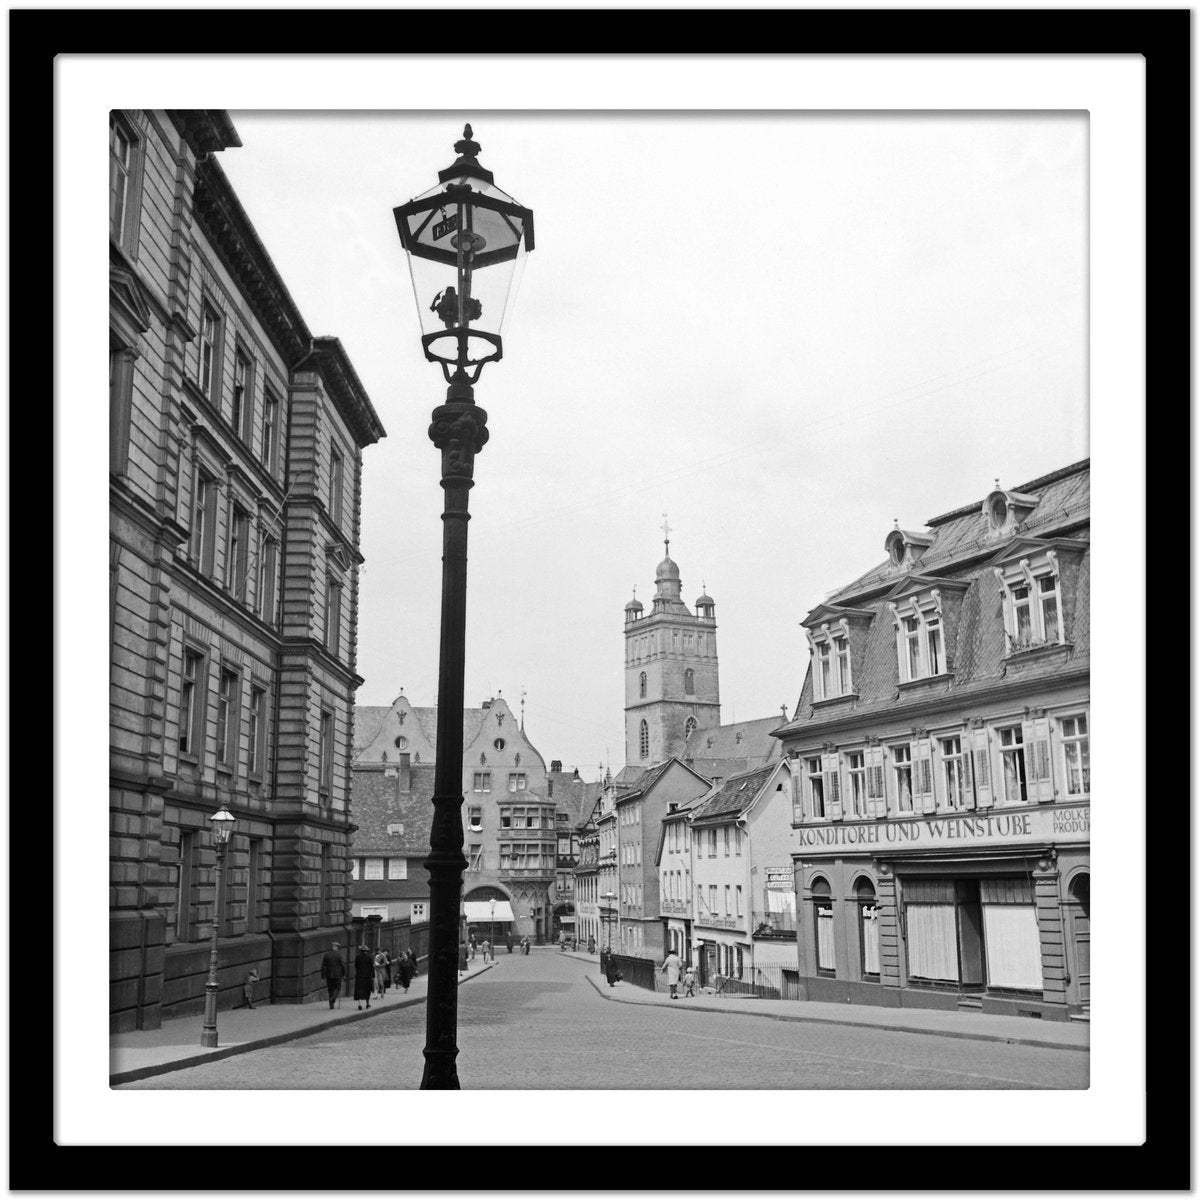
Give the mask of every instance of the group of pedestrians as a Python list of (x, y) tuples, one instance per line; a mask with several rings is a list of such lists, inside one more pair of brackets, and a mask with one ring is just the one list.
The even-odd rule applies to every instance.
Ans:
[[(364, 944), (359, 947), (354, 960), (354, 997), (359, 1011), (371, 1008), (371, 996), (382, 997), (390, 986), (400, 986), (406, 993), (419, 968), (416, 956), (411, 947), (398, 955), (380, 947), (373, 955), (368, 945)], [(346, 973), (346, 966), (340, 952), (340, 942), (334, 941), (329, 951), (324, 955), (321, 966), (321, 977), (326, 983), (329, 1007), (333, 1009), (342, 989)]]
[(685, 998), (695, 996), (695, 970), (690, 964), (685, 966), (677, 953), (671, 950), (666, 957), (660, 970), (667, 975), (667, 980), (671, 999), (679, 998), (678, 991), (681, 979), (685, 990), (684, 994)]

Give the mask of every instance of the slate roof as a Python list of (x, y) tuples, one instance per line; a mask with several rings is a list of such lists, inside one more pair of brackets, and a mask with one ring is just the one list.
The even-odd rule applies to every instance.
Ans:
[[(392, 711), (393, 706), (368, 706), (356, 705), (354, 709), (354, 735), (353, 750), (356, 757), (369, 746), (378, 734), (388, 713)], [(469, 746), (478, 735), (488, 710), (483, 708), (463, 710), (463, 724), (464, 746)], [(413, 707), (412, 711), (427, 739), (436, 747), (437, 707)]]
[(425, 899), (429, 896), (429, 879), (427, 870), (419, 864), (409, 861), (409, 878), (400, 880), (375, 880), (367, 881), (359, 880), (351, 882), (351, 897), (355, 901)]
[[(906, 577), (884, 564), (831, 596), (825, 604), (846, 604), (874, 614), (868, 626), (852, 631), (853, 683), (858, 697), (824, 702), (814, 709), (810, 663), (793, 720), (782, 728), (791, 736), (803, 733), (806, 725), (885, 711), (891, 716), (927, 707), (931, 700), (952, 695), (965, 701), (1007, 679), (1051, 681), (1065, 671), (1086, 671), (1090, 663), (1090, 549), (1062, 556), (1062, 615), (1070, 645), (1060, 650), (1039, 651), (1006, 659), (1002, 601), (991, 564), (1016, 539), (984, 536), (987, 520), (978, 504), (952, 511), (930, 523), (937, 536), (916, 567), (916, 573), (965, 582), (954, 641), (953, 673), (945, 679), (903, 689), (899, 688), (894, 625), (886, 595)], [(1088, 543), (1088, 461), (1084, 461), (1011, 490), (1039, 493), (1039, 503), (1015, 537), (1041, 539), (1061, 535), (1079, 543)]]
[(552, 791), (551, 797), (557, 810), (565, 811), (569, 817), (569, 823), (572, 827), (576, 826), (586, 818), (602, 791), (602, 785), (598, 782), (586, 782), (575, 777), (573, 773), (561, 772), (547, 772), (547, 779)]
[(715, 791), (704, 797), (691, 809), (691, 820), (694, 825), (720, 820), (724, 821), (739, 816), (750, 806), (777, 766), (773, 764), (729, 777)]
[[(1090, 459), (1081, 461), (1008, 490), (1039, 495), (1039, 503), (1020, 528), (1020, 532), (1039, 537), (1088, 522), (1090, 509)], [(956, 562), (973, 557), (988, 556), (1002, 544), (989, 530), (988, 518), (982, 513), (982, 496), (979, 501), (933, 518), (927, 523), (934, 532), (933, 542), (919, 559), (918, 570), (922, 573), (936, 573)], [(825, 598), (825, 604), (857, 604), (855, 598), (899, 581), (902, 576), (885, 560), (849, 584), (838, 589)]]
[[(352, 773), (351, 819), (359, 827), (353, 836), (352, 848), (355, 855), (424, 856), (429, 850), (433, 810), (434, 766), (422, 764), (412, 767), (410, 790), (404, 793), (399, 791), (400, 769), (392, 764), (354, 766)], [(388, 826), (403, 826), (403, 832), (388, 832)]]
[(620, 804), (629, 799), (643, 795), (650, 790), (676, 760), (669, 758), (664, 762), (656, 765), (644, 771), (633, 787), (619, 793), (615, 799), (616, 804)]

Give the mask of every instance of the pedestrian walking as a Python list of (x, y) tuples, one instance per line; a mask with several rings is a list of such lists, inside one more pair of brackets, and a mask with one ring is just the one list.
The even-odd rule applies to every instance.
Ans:
[(374, 957), (374, 980), (376, 994), (381, 998), (386, 994), (387, 980), (387, 952), (380, 946)]
[(660, 970), (666, 974), (670, 992), (670, 998), (674, 999), (678, 998), (677, 991), (682, 971), (682, 961), (673, 950), (668, 953)]
[(587, 951), (589, 955), (595, 953), (595, 939), (593, 935), (588, 936)]
[(408, 991), (412, 976), (412, 967), (409, 959), (406, 955), (399, 960), (397, 970), (396, 980), (405, 993)]
[(607, 957), (604, 967), (605, 976), (610, 987), (614, 987), (616, 982), (621, 980), (622, 976), (617, 967), (614, 955), (610, 952)]
[(524, 955), (528, 955), (529, 951), (529, 941), (528, 936), (524, 936), (520, 944), (521, 946), (521, 953)]
[(260, 979), (257, 969), (252, 967), (243, 979), (243, 998), (242, 1003), (234, 1007), (247, 1007), (251, 1009), (255, 1008), (253, 1001), (253, 992), (254, 986)]
[(330, 949), (323, 957), (321, 967), (321, 977), (326, 983), (330, 1010), (335, 1007), (335, 999), (339, 998), (345, 974), (345, 962), (340, 953), (340, 942), (334, 941)]
[(566, 936), (565, 931), (560, 930), (559, 939), (560, 952), (565, 952), (566, 946)]
[(475, 935), (472, 933), (470, 937), (471, 960), (475, 959), (477, 948), (477, 944)]
[(513, 954), (513, 944), (511, 934), (507, 934), (505, 938), (506, 945), (508, 954)]
[(491, 944), (489, 940), (485, 939), (482, 944), (483, 960), (486, 963), (489, 959), (489, 955), (491, 952)]
[(362, 1002), (366, 1001), (366, 1007), (369, 1011), (374, 977), (374, 963), (369, 948), (363, 943), (356, 954), (354, 965), (355, 972), (354, 989), (354, 997), (357, 1003), (357, 1007), (360, 1012), (363, 1006)]
[(468, 947), (466, 942), (460, 942), (459, 947), (459, 973), (465, 972), (468, 968)]
[(685, 998), (695, 996), (695, 972), (693, 967), (689, 964), (686, 968), (684, 973), (683, 980), (685, 990), (684, 993)]
[(418, 959), (411, 947), (406, 952), (404, 956), (408, 961), (410, 968), (410, 978), (415, 978), (419, 972), (419, 966)]

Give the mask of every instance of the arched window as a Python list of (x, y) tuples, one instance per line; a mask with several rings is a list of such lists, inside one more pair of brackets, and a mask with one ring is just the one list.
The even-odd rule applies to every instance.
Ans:
[(687, 668), (684, 674), (684, 690), (686, 695), (692, 695), (695, 693), (694, 680), (694, 672), (692, 668)]
[(647, 721), (643, 719), (640, 723), (640, 758), (646, 758), (649, 756), (649, 733)]
[(832, 900), (830, 884), (823, 877), (816, 877), (811, 886), (815, 925), (815, 939), (818, 974), (833, 976), (835, 971)]
[(691, 735), (695, 732), (698, 723), (695, 717), (689, 716), (685, 724), (684, 734), (685, 740), (690, 739)]
[(640, 698), (645, 698), (647, 694), (647, 676), (645, 672), (641, 672), (639, 678), (639, 694)]

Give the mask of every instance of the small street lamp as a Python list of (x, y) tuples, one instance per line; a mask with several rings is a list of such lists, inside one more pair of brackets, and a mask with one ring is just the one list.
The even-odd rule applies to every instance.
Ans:
[(490, 939), (491, 953), (493, 961), (495, 956), (495, 934), (494, 930), (495, 908), (496, 902), (494, 897), (490, 901)]
[(457, 922), (465, 861), (461, 823), (468, 499), (475, 458), (488, 439), (486, 412), (474, 404), (473, 387), (486, 363), (502, 357), (501, 327), (513, 303), (526, 252), (534, 246), (532, 213), (495, 186), (493, 175), (476, 161), (480, 149), (468, 124), (456, 145), (457, 161), (438, 174), (438, 184), (393, 211), (400, 239), (407, 256), (422, 330), (421, 345), (428, 360), (439, 364), (448, 387), (445, 403), (434, 410), (428, 436), (442, 453), (443, 523), (443, 561), (436, 755), (430, 855), (424, 863), (430, 878), (430, 930), (425, 1059), (421, 1089), (457, 1089)]
[(601, 911), (603, 920), (607, 927), (607, 948), (610, 956), (612, 952), (612, 927), (616, 914), (615, 903), (617, 899), (616, 893), (608, 891), (599, 898), (606, 903)]
[(218, 964), (218, 939), (222, 923), (223, 895), (222, 880), (224, 856), (236, 819), (223, 803), (219, 810), (209, 817), (216, 853), (214, 910), (210, 946), (209, 972), (205, 987), (205, 1001), (204, 1020), (200, 1045), (205, 1048), (214, 1048), (218, 1047), (217, 1006), (219, 987)]

